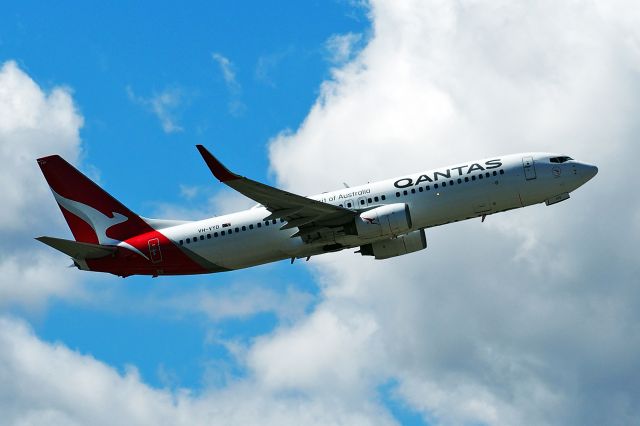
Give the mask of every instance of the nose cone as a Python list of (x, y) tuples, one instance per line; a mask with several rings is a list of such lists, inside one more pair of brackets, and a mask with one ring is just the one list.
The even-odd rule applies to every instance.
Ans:
[(593, 165), (585, 165), (586, 167), (586, 171), (585, 173), (588, 178), (589, 179), (593, 178), (598, 172), (598, 167)]
[(593, 178), (598, 172), (598, 167), (597, 167), (593, 165), (582, 163), (580, 168), (580, 172), (579, 172), (581, 176), (584, 180), (584, 182), (586, 182)]

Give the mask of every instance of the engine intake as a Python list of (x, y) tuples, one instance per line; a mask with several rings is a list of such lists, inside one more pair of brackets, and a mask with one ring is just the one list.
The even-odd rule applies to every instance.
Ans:
[(385, 236), (394, 237), (408, 232), (412, 228), (412, 223), (408, 205), (405, 203), (396, 203), (375, 208), (362, 213), (355, 219), (356, 230), (359, 237), (366, 238), (375, 238)]
[(424, 230), (420, 229), (399, 237), (367, 244), (360, 247), (360, 253), (364, 256), (373, 256), (378, 260), (390, 258), (418, 251), (426, 248), (427, 246), (426, 236)]

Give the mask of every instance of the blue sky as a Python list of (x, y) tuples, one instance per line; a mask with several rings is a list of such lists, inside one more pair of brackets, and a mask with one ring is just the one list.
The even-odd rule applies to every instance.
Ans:
[[(178, 201), (178, 184), (201, 184), (209, 178), (207, 170), (199, 166), (197, 152), (187, 147), (204, 143), (235, 167), (240, 166), (257, 178), (269, 180), (266, 142), (280, 131), (297, 128), (317, 96), (320, 84), (329, 74), (329, 56), (325, 44), (331, 35), (351, 32), (366, 33), (369, 27), (365, 9), (342, 1), (316, 2), (204, 2), (186, 7), (169, 2), (128, 6), (81, 4), (62, 8), (56, 5), (8, 4), (2, 17), (2, 53), (6, 59), (15, 59), (41, 86), (69, 85), (73, 90), (75, 100), (85, 119), (82, 135), (86, 160), (100, 169), (109, 188), (137, 211), (144, 211), (152, 200)], [(177, 105), (169, 111), (182, 131), (166, 134), (149, 108), (131, 101), (128, 89), (137, 97), (148, 99), (165, 92), (176, 93)], [(145, 197), (139, 197), (140, 188), (130, 188), (130, 177), (112, 177), (108, 172), (112, 167), (118, 170), (138, 170), (141, 175), (152, 174), (155, 184), (144, 187)], [(212, 56), (217, 53), (231, 61), (238, 87), (236, 94), (228, 88), (218, 64)], [(243, 106), (237, 115), (229, 111), (229, 103), (238, 100)], [(179, 179), (172, 173), (156, 173), (160, 166), (179, 172)], [(139, 159), (153, 151), (154, 159), (144, 162)]]
[[(640, 238), (640, 196), (621, 187), (619, 170), (636, 170), (640, 107), (640, 14), (633, 0), (517, 1), (328, 0), (320, 1), (162, 3), (61, 5), (26, 2), (5, 4), (0, 19), (0, 185), (0, 373), (0, 424), (105, 424), (551, 424), (629, 424), (639, 417), (640, 350), (637, 242)], [(346, 252), (315, 257), (309, 262), (281, 262), (235, 272), (191, 277), (119, 278), (68, 269), (69, 259), (32, 239), (38, 235), (71, 236), (34, 161), (39, 156), (60, 152), (135, 212), (148, 217), (200, 218), (252, 205), (214, 180), (194, 147), (202, 143), (238, 173), (299, 193), (307, 194), (503, 153), (553, 150), (599, 166), (598, 176), (558, 206), (537, 206), (427, 230), (428, 250), (380, 262)]]

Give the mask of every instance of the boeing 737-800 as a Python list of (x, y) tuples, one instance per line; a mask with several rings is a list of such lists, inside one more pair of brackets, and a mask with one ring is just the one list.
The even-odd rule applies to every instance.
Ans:
[(148, 219), (134, 213), (56, 154), (37, 160), (76, 241), (41, 236), (38, 240), (70, 256), (78, 269), (110, 273), (124, 277), (136, 274), (153, 276), (210, 273), (239, 269), (284, 259), (308, 258), (320, 254), (354, 248), (363, 256), (385, 259), (426, 249), (425, 229), (449, 223), (488, 215), (544, 202), (550, 205), (569, 199), (569, 194), (596, 175), (597, 167), (576, 161), (565, 155), (542, 153), (527, 153), (495, 157), (436, 169), (306, 197), (269, 186), (231, 172), (200, 144), (198, 149), (212, 173), (219, 181), (259, 203), (252, 209), (196, 221)]

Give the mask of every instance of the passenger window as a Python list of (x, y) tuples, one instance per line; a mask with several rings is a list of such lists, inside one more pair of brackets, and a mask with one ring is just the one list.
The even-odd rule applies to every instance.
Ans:
[(504, 174), (504, 170), (500, 170), (499, 172), (501, 175)]
[(424, 188), (423, 190), (423, 187), (420, 187), (418, 188), (419, 192), (423, 192)]
[(211, 234), (207, 234), (207, 239), (211, 239)]
[(214, 238), (217, 238), (218, 237), (218, 233), (216, 232), (214, 232)]
[(382, 195), (381, 198), (383, 201), (386, 200), (386, 196), (384, 195)]
[(229, 235), (232, 234), (233, 230), (232, 232), (232, 229), (228, 229), (228, 233)]
[(246, 226), (242, 226), (242, 231), (246, 231), (247, 230)]
[(190, 243), (190, 238), (186, 238), (186, 243)]
[(479, 174), (478, 177), (478, 179), (483, 179), (483, 175), (481, 174)]
[(411, 191), (412, 194), (415, 194), (416, 192), (415, 188), (412, 188)]
[(469, 182), (469, 177), (465, 176), (464, 180), (465, 182)]
[(352, 207), (352, 203), (350, 202), (347, 203), (348, 208), (351, 208)]
[(434, 189), (437, 189), (438, 188), (438, 184), (434, 184)]
[(265, 226), (269, 226), (269, 221), (265, 221), (264, 224)]
[(476, 180), (476, 176), (474, 174), (471, 178), (472, 181), (475, 181)]
[(340, 206), (342, 209), (343, 205), (344, 204), (339, 204), (339, 208)]
[(205, 236), (204, 238), (204, 235), (201, 235), (200, 238), (200, 240), (204, 240)]
[(223, 231), (225, 230), (221, 231), (221, 236), (225, 236), (225, 231)]
[(396, 197), (400, 197), (400, 192), (396, 192)]
[(406, 190), (404, 190), (403, 193), (405, 196), (408, 195), (408, 191)]
[(454, 185), (454, 181), (452, 180), (450, 180), (449, 183), (451, 186)]
[(427, 192), (428, 191), (430, 190), (430, 186), (428, 184), (426, 187)]
[(377, 196), (375, 196), (374, 199), (375, 202), (378, 202), (379, 201), (379, 197)]
[(257, 223), (257, 227), (260, 228), (261, 228), (262, 224), (261, 223)]
[(272, 222), (272, 224), (277, 224), (277, 219), (273, 219)]
[(442, 184), (442, 187), (446, 187), (446, 182), (442, 182), (441, 186)]
[(285, 220), (282, 218), (280, 218), (280, 223), (284, 223)]
[(488, 179), (491, 175), (490, 172), (486, 172), (485, 175)]
[(182, 245), (183, 245), (183, 240), (179, 240), (179, 244)]
[(253, 230), (254, 229), (254, 225), (252, 224), (250, 224), (249, 227), (250, 230)]
[(457, 181), (458, 184), (461, 184), (462, 183), (462, 179), (460, 178), (458, 178)]
[(497, 176), (497, 172), (495, 171), (492, 172), (493, 176)]
[(372, 198), (368, 198), (367, 202), (370, 203), (372, 203), (373, 199), (372, 201)]

